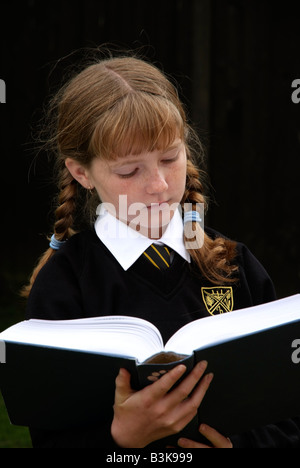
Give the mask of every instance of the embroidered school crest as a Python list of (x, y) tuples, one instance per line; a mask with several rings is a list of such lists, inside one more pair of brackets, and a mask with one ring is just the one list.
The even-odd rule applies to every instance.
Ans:
[(231, 312), (233, 309), (234, 302), (233, 297), (233, 291), (232, 287), (202, 287), (201, 289), (203, 301), (208, 312), (212, 315), (216, 315)]

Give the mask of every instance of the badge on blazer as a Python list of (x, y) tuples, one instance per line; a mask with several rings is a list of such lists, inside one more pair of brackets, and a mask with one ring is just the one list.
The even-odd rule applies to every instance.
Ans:
[(212, 315), (216, 315), (231, 312), (233, 309), (234, 302), (233, 297), (233, 287), (202, 287), (201, 289), (203, 301), (208, 312)]

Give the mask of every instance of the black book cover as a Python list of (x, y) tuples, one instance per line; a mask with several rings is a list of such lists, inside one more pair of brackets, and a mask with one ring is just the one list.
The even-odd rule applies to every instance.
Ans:
[[(132, 374), (132, 387), (138, 389), (150, 384), (178, 363), (146, 363), (138, 365), (135, 359), (123, 357), (7, 342), (6, 347), (6, 364), (0, 364), (0, 386), (10, 419), (13, 424), (52, 430), (83, 426), (95, 423), (100, 420), (105, 421), (112, 421), (115, 386), (115, 379), (121, 367), (125, 368)], [(300, 321), (212, 346), (198, 351), (191, 356), (181, 360), (187, 367), (187, 373), (199, 360), (208, 360), (208, 372), (214, 372), (214, 378), (198, 412), (198, 418), (191, 423), (192, 432), (183, 435), (196, 439), (198, 426), (202, 422), (208, 424), (227, 436), (233, 435), (264, 425), (300, 415), (300, 364), (295, 364), (292, 360), (292, 342), (300, 336)]]

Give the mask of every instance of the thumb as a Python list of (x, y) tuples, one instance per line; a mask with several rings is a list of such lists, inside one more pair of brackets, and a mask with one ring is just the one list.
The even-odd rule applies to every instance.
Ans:
[(119, 405), (126, 401), (134, 392), (131, 387), (130, 380), (131, 382), (131, 376), (129, 372), (125, 369), (121, 368), (115, 382), (116, 386), (115, 393), (115, 404)]

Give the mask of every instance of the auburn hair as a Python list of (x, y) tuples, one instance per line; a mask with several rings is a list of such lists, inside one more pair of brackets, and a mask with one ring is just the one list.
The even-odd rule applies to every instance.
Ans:
[[(79, 204), (83, 202), (82, 188), (72, 176), (65, 165), (65, 159), (71, 158), (88, 168), (94, 158), (113, 159), (155, 150), (164, 150), (179, 137), (184, 141), (187, 154), (187, 174), (186, 189), (181, 203), (183, 210), (186, 203), (192, 204), (195, 210), (200, 202), (207, 210), (207, 201), (204, 191), (206, 172), (198, 167), (205, 160), (203, 147), (196, 133), (188, 123), (185, 111), (175, 86), (159, 68), (138, 57), (128, 56), (107, 58), (88, 65), (64, 85), (51, 101), (49, 114), (52, 118), (52, 133), (48, 141), (51, 152), (55, 153), (58, 192), (53, 231), (57, 240), (62, 241), (69, 239), (76, 231), (73, 221)], [(201, 248), (188, 249), (193, 260), (203, 276), (213, 284), (233, 283), (237, 267), (234, 263), (236, 243), (220, 237), (213, 239), (206, 234), (198, 223), (193, 222), (190, 227), (197, 240), (197, 231), (205, 239)], [(27, 297), (39, 271), (56, 251), (49, 247), (39, 261), (31, 276), (29, 284), (23, 289), (22, 296)], [(93, 205), (93, 200), (98, 196), (87, 192), (88, 205)]]

